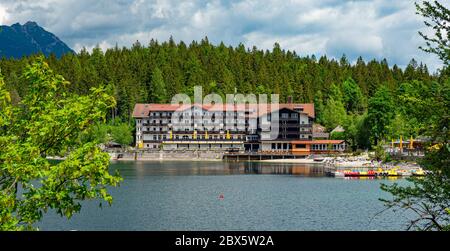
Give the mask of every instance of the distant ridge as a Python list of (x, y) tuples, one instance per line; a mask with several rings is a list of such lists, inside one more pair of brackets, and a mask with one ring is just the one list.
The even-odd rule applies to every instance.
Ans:
[(20, 58), (24, 56), (27, 56), (41, 52), (47, 56), (54, 53), (58, 58), (67, 53), (74, 53), (74, 51), (53, 34), (40, 27), (36, 22), (29, 21), (23, 25), (17, 23), (10, 26), (2, 25), (0, 27), (0, 57), (13, 58)]

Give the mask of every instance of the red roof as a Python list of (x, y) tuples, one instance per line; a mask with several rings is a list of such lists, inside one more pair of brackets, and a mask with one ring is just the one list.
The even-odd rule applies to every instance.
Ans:
[[(183, 110), (188, 109), (192, 107), (192, 105), (163, 104), (136, 104), (133, 111), (133, 117), (137, 118), (142, 117), (148, 117), (149, 113), (153, 111), (160, 111), (173, 112), (179, 109)], [(272, 111), (276, 111), (276, 106), (269, 104), (260, 104), (252, 105), (246, 104), (230, 105), (230, 107), (226, 104), (202, 104), (202, 109), (210, 111), (223, 111), (227, 109), (237, 111), (235, 110), (244, 111), (250, 107), (255, 106), (255, 107), (262, 106), (267, 108), (267, 112), (261, 111), (259, 115)], [(304, 113), (311, 117), (315, 117), (314, 108), (314, 103), (302, 104), (294, 104), (290, 103), (288, 104), (279, 104), (277, 110), (285, 108), (293, 110), (297, 108), (303, 108), (303, 113)]]

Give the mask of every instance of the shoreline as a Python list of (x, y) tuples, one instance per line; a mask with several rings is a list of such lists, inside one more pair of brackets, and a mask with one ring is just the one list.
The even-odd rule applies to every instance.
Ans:
[[(320, 157), (321, 160), (314, 160), (314, 158), (288, 159), (249, 160), (238, 160), (237, 162), (253, 162), (273, 164), (303, 164), (320, 165), (337, 170), (357, 168), (361, 169), (385, 168), (390, 169), (396, 167), (400, 167), (406, 169), (416, 169), (421, 167), (415, 162), (391, 162), (385, 163), (372, 160), (367, 156), (361, 155), (363, 156), (339, 157)], [(130, 156), (129, 155), (121, 158), (117, 158), (114, 153), (108, 153), (111, 155), (110, 162), (185, 162), (226, 162), (228, 161), (215, 155), (215, 158), (209, 157), (195, 157), (193, 158), (168, 156), (166, 157), (155, 156), (149, 157), (139, 157), (136, 159)], [(65, 157), (48, 156), (47, 160), (65, 160)], [(237, 161), (230, 161), (235, 162)]]

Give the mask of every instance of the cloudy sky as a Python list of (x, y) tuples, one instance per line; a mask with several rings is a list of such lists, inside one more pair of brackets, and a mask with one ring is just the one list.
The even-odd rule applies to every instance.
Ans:
[(334, 0), (222, 0), (203, 1), (183, 0), (39, 0), (0, 0), (0, 24), (24, 23), (30, 20), (35, 21), (49, 31), (54, 33), (77, 52), (83, 47), (90, 49), (97, 45), (105, 49), (114, 45), (129, 46), (137, 40), (146, 45), (152, 37), (160, 41), (166, 40), (172, 35), (176, 41), (182, 40), (188, 43), (193, 40), (199, 40), (206, 36), (212, 43), (217, 44), (222, 41), (228, 45), (244, 44), (248, 47), (256, 46), (263, 49), (271, 49), (276, 41), (282, 48), (295, 51), (300, 55), (326, 55), (330, 57), (340, 58), (345, 53), (352, 63), (360, 55), (366, 60), (387, 58), (390, 65), (396, 64), (403, 67), (413, 58), (427, 64), (432, 72), (442, 66), (435, 56), (423, 53), (417, 49), (423, 42), (417, 33), (418, 30), (426, 31), (421, 17), (415, 14), (415, 8), (412, 0), (360, 0), (356, 1)]

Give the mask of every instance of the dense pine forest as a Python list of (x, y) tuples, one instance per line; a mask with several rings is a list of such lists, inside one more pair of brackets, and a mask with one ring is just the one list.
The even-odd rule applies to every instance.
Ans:
[[(54, 56), (49, 56), (46, 60), (52, 69), (72, 83), (67, 87), (72, 92), (86, 94), (92, 86), (109, 85), (117, 101), (117, 107), (108, 115), (108, 119), (117, 118), (132, 125), (131, 113), (135, 103), (151, 102), (158, 103), (170, 102), (171, 97), (177, 93), (187, 93), (192, 95), (194, 85), (202, 85), (204, 95), (214, 92), (222, 95), (235, 92), (242, 93), (267, 94), (276, 93), (280, 94), (280, 102), (287, 102), (287, 97), (292, 96), (294, 102), (305, 103), (314, 102), (317, 116), (316, 121), (330, 130), (341, 124), (347, 131), (342, 135), (331, 135), (347, 139), (355, 148), (366, 149), (378, 144), (379, 140), (399, 137), (420, 136), (426, 125), (426, 121), (421, 121), (420, 114), (425, 107), (412, 106), (411, 99), (426, 101), (435, 92), (442, 87), (441, 83), (448, 83), (447, 75), (442, 71), (432, 74), (428, 71), (427, 66), (412, 59), (405, 69), (389, 64), (387, 60), (365, 62), (361, 57), (353, 64), (344, 55), (338, 60), (324, 56), (317, 58), (313, 56), (299, 56), (296, 52), (283, 50), (279, 44), (275, 44), (272, 50), (261, 50), (255, 47), (250, 49), (241, 44), (236, 47), (211, 44), (206, 37), (199, 42), (193, 41), (188, 45), (183, 42), (176, 43), (172, 38), (162, 43), (152, 40), (146, 47), (137, 42), (130, 48), (111, 48), (104, 52), (98, 47), (89, 52), (84, 49), (77, 54), (67, 54), (58, 59)], [(0, 62), (0, 68), (7, 86), (11, 93), (13, 102), (18, 104), (27, 91), (28, 84), (23, 78), (22, 73), (26, 66), (34, 60), (36, 55), (16, 60), (3, 58)]]

